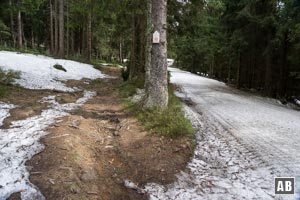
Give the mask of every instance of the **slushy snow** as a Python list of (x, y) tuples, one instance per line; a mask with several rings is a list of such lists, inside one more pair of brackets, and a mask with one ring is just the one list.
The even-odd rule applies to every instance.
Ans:
[[(30, 89), (46, 89), (64, 91), (71, 92), (77, 90), (77, 88), (71, 88), (66, 86), (63, 82), (70, 80), (80, 80), (84, 78), (91, 79), (104, 78), (105, 76), (98, 70), (97, 70), (91, 65), (63, 59), (56, 59), (45, 56), (19, 53), (14, 52), (0, 51), (0, 67), (6, 70), (12, 70), (21, 72), (21, 79), (17, 79), (16, 83), (20, 84), (22, 87)], [(56, 69), (53, 66), (56, 64), (62, 65), (67, 71), (67, 72)]]
[(50, 104), (51, 108), (45, 110), (38, 116), (27, 118), (28, 119), (13, 122), (10, 128), (0, 130), (0, 164), (1, 162), (0, 171), (0, 200), (7, 199), (12, 193), (21, 192), (22, 200), (30, 200), (34, 199), (39, 200), (44, 198), (43, 196), (35, 186), (30, 183), (29, 178), (29, 173), (25, 166), (25, 162), (30, 159), (36, 154), (42, 151), (44, 147), (39, 141), (43, 136), (47, 135), (46, 129), (59, 118), (68, 115), (67, 111), (69, 111), (81, 105), (96, 95), (94, 92), (85, 91), (84, 96), (76, 101), (76, 103), (60, 104), (55, 101), (55, 96), (44, 97), (41, 102)]
[[(45, 199), (37, 187), (30, 183), (29, 178), (29, 172), (25, 165), (25, 162), (41, 151), (44, 147), (39, 141), (44, 136), (48, 134), (45, 130), (51, 125), (57, 121), (57, 119), (68, 115), (67, 111), (69, 111), (83, 104), (96, 95), (96, 92), (87, 91), (83, 91), (83, 97), (78, 99), (75, 103), (59, 104), (56, 100), (56, 96), (52, 96), (44, 97), (40, 102), (51, 106), (47, 109), (42, 111), (40, 115), (22, 120), (12, 122), (12, 125), (7, 129), (0, 129), (0, 200), (7, 199), (11, 194), (20, 192), (22, 200), (41, 200)], [(21, 72), (21, 79), (17, 79), (16, 82), (25, 88), (38, 90), (42, 89), (46, 89), (71, 92), (79, 89), (67, 87), (64, 82), (69, 80), (94, 79), (107, 77), (99, 71), (95, 69), (90, 65), (77, 62), (59, 59), (55, 59), (44, 56), (39, 56), (28, 54), (23, 54), (12, 52), (0, 51), (0, 67), (4, 70), (12, 70)], [(3, 120), (10, 116), (10, 110), (17, 106), (6, 103), (0, 102), (0, 126), (3, 126)], [(68, 72), (58, 70), (53, 67), (56, 64), (61, 64)]]
[[(299, 198), (300, 180), (300, 112), (285, 107), (269, 99), (252, 95), (232, 88), (221, 82), (192, 74), (171, 67), (171, 82), (181, 87), (181, 93), (177, 93), (179, 97), (188, 99), (196, 104), (191, 107), (184, 107), (187, 116), (193, 123), (197, 131), (196, 137), (197, 143), (193, 158), (188, 164), (186, 170), (176, 175), (177, 179), (174, 183), (167, 185), (160, 185), (156, 183), (148, 183), (140, 192), (148, 193), (151, 200), (184, 200), (189, 199), (193, 200), (230, 199), (265, 199), (285, 199), (290, 200)], [(275, 195), (274, 177), (296, 177), (296, 195)]]

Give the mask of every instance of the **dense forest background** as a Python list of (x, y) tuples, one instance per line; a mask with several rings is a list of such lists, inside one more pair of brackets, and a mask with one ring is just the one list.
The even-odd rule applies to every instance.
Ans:
[[(279, 98), (285, 101), (300, 96), (300, 0), (172, 0), (168, 0), (168, 43), (169, 57), (176, 59), (176, 65), (189, 71), (221, 80), (236, 87), (254, 90), (271, 97)], [(16, 48), (29, 51), (29, 50), (52, 55), (77, 59), (83, 59), (95, 62), (105, 61), (123, 63), (124, 59), (128, 59), (128, 79), (143, 78), (145, 71), (145, 60), (147, 24), (147, 4), (145, 0), (21, 0), (1, 0), (0, 5), (0, 44), (2, 49)]]

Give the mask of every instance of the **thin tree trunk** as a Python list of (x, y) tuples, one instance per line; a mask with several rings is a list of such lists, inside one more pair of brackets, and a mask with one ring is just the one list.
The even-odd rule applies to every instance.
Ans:
[[(272, 64), (272, 51), (269, 43), (269, 46), (266, 54), (265, 63), (265, 80), (264, 89), (265, 95), (272, 97), (274, 97), (273, 90), (273, 83), (272, 79), (273, 75)], [(270, 44), (271, 39), (271, 33), (269, 33), (267, 37)]]
[(64, 57), (64, 41), (65, 43), (64, 36), (64, 0), (59, 0), (59, 55), (60, 57)]
[(66, 10), (67, 27), (67, 29), (66, 38), (67, 36), (66, 41), (66, 50), (67, 56), (69, 56), (70, 40), (69, 21), (69, 0), (66, 2), (67, 9)]
[(54, 30), (53, 23), (53, 11), (52, 0), (49, 0), (50, 10), (50, 52), (53, 53), (54, 53), (54, 32), (53, 28)]
[(89, 12), (87, 18), (87, 56), (88, 60), (91, 60), (92, 44), (92, 16), (91, 12)]
[(27, 44), (27, 41), (25, 35), (24, 29), (24, 25), (22, 22), (21, 26), (22, 24), (22, 29), (21, 27), (22, 33), (23, 47), (25, 47), (26, 50), (28, 46)]
[[(167, 0), (153, 0), (148, 2), (148, 9), (152, 8), (151, 15), (151, 23), (146, 23), (151, 26), (147, 28), (150, 29), (153, 24), (154, 31), (158, 31), (160, 34), (160, 43), (152, 45), (151, 58), (151, 64), (150, 66), (147, 60), (147, 66), (148, 67), (146, 74), (146, 82), (145, 80), (146, 88), (146, 92), (145, 107), (149, 108), (153, 108), (155, 107), (165, 109), (168, 105), (168, 93), (167, 70), (167, 33), (166, 35), (167, 29)], [(150, 12), (148, 10), (148, 16)]]
[(227, 83), (230, 83), (231, 81), (231, 64), (229, 64), (228, 69), (227, 79)]
[(237, 69), (237, 73), (236, 84), (238, 85), (236, 85), (238, 89), (241, 87), (241, 54), (239, 51), (238, 56), (238, 60)]
[(213, 57), (212, 61), (211, 61), (209, 73), (209, 77), (213, 78), (214, 76), (214, 62), (215, 58)]
[(59, 30), (58, 32), (59, 27), (58, 22), (58, 11), (57, 13), (58, 7), (58, 0), (54, 0), (54, 48), (55, 54), (58, 54), (58, 47), (59, 39), (58, 34)]
[(122, 50), (122, 38), (120, 38), (119, 47), (119, 61), (122, 65), (123, 61)]
[[(10, 10), (10, 29), (12, 38), (13, 46), (14, 47), (16, 47), (16, 39), (14, 27), (14, 18), (12, 10)], [(11, 0), (9, 0), (9, 2), (10, 8), (12, 5), (12, 4)]]
[(268, 96), (272, 97), (273, 93), (272, 88), (272, 77), (271, 60), (270, 55), (267, 55), (266, 61), (265, 78), (265, 94)]
[(86, 39), (85, 41), (86, 37), (85, 30), (86, 32), (85, 27), (85, 26), (82, 27), (82, 31), (81, 46), (81, 54), (83, 57), (85, 53), (86, 43), (85, 45), (86, 41)]
[[(22, 19), (21, 12), (22, 11), (18, 10), (18, 15), (17, 19), (18, 25), (18, 46), (19, 48), (23, 48), (23, 44), (22, 31)], [(21, 2), (22, 1), (19, 1), (19, 5)]]
[(281, 97), (287, 96), (287, 84), (289, 67), (288, 62), (287, 56), (288, 54), (288, 46), (289, 48), (288, 41), (288, 34), (287, 31), (284, 35), (283, 44), (282, 59), (282, 63), (280, 73), (280, 80), (279, 93)]
[(151, 67), (151, 63), (152, 55), (151, 57), (152, 45), (152, 6), (152, 0), (147, 0), (147, 18), (146, 33), (146, 41), (145, 54), (146, 52), (145, 61), (145, 91), (149, 91), (150, 89), (150, 81), (151, 72), (150, 74)]
[(75, 51), (74, 36), (75, 38), (74, 34), (74, 30), (71, 30), (71, 53), (72, 55)]
[(35, 47), (35, 45), (34, 32), (32, 28), (31, 33), (31, 48), (34, 49)]
[(133, 16), (132, 23), (132, 34), (131, 51), (130, 61), (129, 70), (129, 80), (131, 80), (135, 77), (136, 73), (137, 59), (137, 51), (136, 53), (137, 39), (138, 41), (137, 34), (137, 17), (135, 16)]

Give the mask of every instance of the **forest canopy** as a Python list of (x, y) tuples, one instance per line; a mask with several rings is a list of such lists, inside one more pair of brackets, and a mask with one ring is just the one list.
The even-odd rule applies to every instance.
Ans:
[[(249, 0), (245, 1), (235, 0), (168, 0), (168, 56), (175, 59), (178, 67), (213, 78), (218, 79), (241, 88), (255, 90), (267, 96), (285, 99), (300, 95), (300, 0)], [(29, 49), (62, 57), (77, 58), (83, 58), (87, 60), (102, 60), (123, 63), (124, 59), (128, 59), (129, 78), (144, 77), (146, 34), (146, 19), (147, 9), (145, 0), (103, 0), (99, 1), (91, 0), (82, 1), (78, 0), (3, 0), (0, 4), (0, 41), (2, 49), (11, 48)]]

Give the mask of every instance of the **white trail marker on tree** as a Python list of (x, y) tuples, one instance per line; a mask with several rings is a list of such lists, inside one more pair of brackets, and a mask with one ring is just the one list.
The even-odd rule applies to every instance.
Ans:
[(157, 31), (156, 30), (153, 34), (153, 43), (155, 44), (159, 44), (160, 42), (160, 33)]

